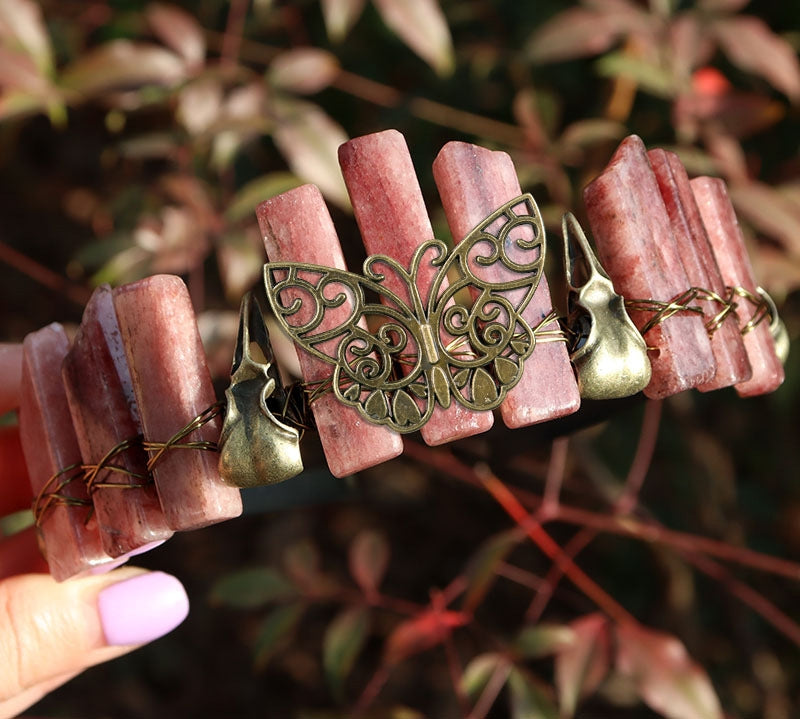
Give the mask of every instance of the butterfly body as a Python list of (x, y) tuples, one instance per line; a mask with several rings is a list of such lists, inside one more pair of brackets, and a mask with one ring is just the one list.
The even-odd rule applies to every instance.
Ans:
[[(265, 282), (270, 303), (281, 326), (304, 350), (334, 366), (329, 386), (343, 403), (354, 407), (367, 419), (405, 433), (421, 428), (437, 406), (448, 408), (453, 400), (474, 411), (496, 408), (521, 377), (523, 363), (535, 347), (535, 333), (521, 315), (537, 288), (544, 262), (544, 230), (533, 197), (527, 194), (504, 205), (449, 252), (445, 243), (434, 239), (419, 244), (407, 269), (390, 257), (375, 254), (364, 261), (363, 276), (340, 270), (302, 263), (272, 263), (265, 265)], [(504, 276), (501, 281), (487, 276), (500, 268)]]

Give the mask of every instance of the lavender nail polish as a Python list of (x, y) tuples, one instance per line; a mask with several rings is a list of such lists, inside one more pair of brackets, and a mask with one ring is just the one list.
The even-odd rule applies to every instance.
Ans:
[(173, 576), (160, 572), (149, 572), (114, 584), (102, 590), (98, 596), (97, 604), (101, 623), (108, 645), (118, 646), (147, 643), (165, 635), (180, 624), (188, 614), (189, 606), (188, 598), (182, 584)]

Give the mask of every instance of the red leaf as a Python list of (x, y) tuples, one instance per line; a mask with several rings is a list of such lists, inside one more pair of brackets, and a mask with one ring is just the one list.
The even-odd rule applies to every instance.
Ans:
[(567, 647), (557, 653), (555, 663), (555, 680), (560, 702), (561, 711), (565, 717), (572, 717), (580, 699), (594, 691), (608, 673), (610, 662), (610, 644), (609, 621), (603, 614), (595, 613), (576, 619), (569, 626), (573, 633), (573, 638)]
[(53, 68), (52, 50), (50, 40), (43, 19), (40, 4), (30, 0), (4, 0), (0, 5), (0, 40), (4, 40), (7, 47), (22, 50), (31, 58), (39, 71), (45, 74), (51, 73)]
[(628, 31), (625, 25), (614, 22), (614, 18), (599, 11), (578, 7), (574, 7), (559, 13), (535, 32), (526, 46), (528, 56), (533, 62), (540, 63), (557, 62), (565, 60), (598, 55), (612, 47), (615, 42)]
[(87, 53), (64, 70), (61, 81), (64, 86), (84, 94), (90, 94), (120, 87), (131, 87), (151, 84), (156, 85), (175, 85), (185, 77), (185, 67), (182, 59), (173, 53), (158, 46), (135, 43), (125, 40), (115, 40)]
[(449, 75), (453, 71), (454, 63), (452, 40), (448, 26), (437, 0), (372, 0), (386, 25), (407, 45), (441, 76)]
[(288, 547), (284, 553), (284, 564), (287, 575), (299, 586), (308, 589), (313, 589), (320, 586), (320, 557), (318, 549), (310, 540), (302, 540)]
[(362, 531), (356, 537), (350, 546), (349, 559), (350, 570), (353, 577), (368, 597), (376, 594), (388, 566), (390, 552), (389, 547), (383, 535), (374, 531)]
[(17, 89), (41, 98), (48, 92), (52, 92), (49, 82), (36, 66), (33, 59), (27, 55), (13, 51), (4, 46), (0, 45), (0, 87)]
[(189, 70), (195, 71), (203, 65), (206, 49), (205, 40), (202, 28), (194, 17), (176, 6), (157, 3), (153, 3), (147, 7), (145, 15), (156, 36), (163, 42), (183, 57)]
[(273, 138), (280, 152), (284, 155), (291, 170), (305, 181), (318, 185), (322, 193), (329, 199), (344, 207), (349, 207), (349, 199), (338, 163), (338, 146), (347, 140), (347, 136), (342, 128), (337, 124), (319, 107), (310, 103), (295, 101), (275, 102), (275, 108), (278, 114), (277, 123), (273, 132)]
[(709, 12), (729, 12), (733, 13), (737, 12), (749, 4), (750, 0), (699, 0), (697, 6), (703, 10)]
[(787, 257), (785, 253), (781, 252), (770, 246), (760, 245), (755, 252), (754, 262), (757, 266), (758, 277), (762, 285), (769, 288), (770, 293), (774, 298), (783, 297), (800, 288), (800, 258), (794, 257)]
[(470, 620), (469, 615), (461, 612), (429, 609), (419, 615), (403, 622), (395, 628), (386, 641), (384, 656), (385, 662), (390, 665), (396, 664), (413, 655), (431, 648), (442, 642), (454, 629), (466, 625)]
[(711, 28), (724, 52), (733, 63), (742, 69), (762, 77), (794, 101), (800, 100), (800, 63), (794, 50), (786, 41), (772, 31), (761, 19), (750, 16), (737, 16), (718, 20), (712, 23)]
[(729, 193), (739, 215), (750, 222), (759, 231), (765, 233), (778, 240), (790, 254), (800, 257), (800, 203), (791, 202), (790, 196), (783, 196), (777, 189), (758, 182), (748, 182), (744, 184), (735, 184), (730, 186)]
[(692, 71), (697, 67), (708, 62), (715, 49), (713, 38), (709, 36), (696, 13), (690, 12), (684, 12), (676, 17), (669, 25), (670, 63), (677, 79), (684, 81), (688, 79)]
[(178, 102), (177, 117), (187, 130), (194, 135), (204, 132), (210, 129), (219, 118), (222, 108), (223, 97), (221, 84), (216, 78), (201, 78), (188, 84), (182, 88), (178, 96)]
[(623, 676), (633, 681), (642, 700), (651, 708), (669, 719), (722, 719), (722, 711), (713, 688), (704, 670), (690, 658), (683, 644), (674, 636), (630, 624), (617, 626), (617, 648), (616, 669)]
[(317, 48), (308, 47), (289, 50), (278, 55), (272, 62), (269, 69), (269, 80), (277, 87), (301, 94), (312, 94), (318, 92), (328, 86), (338, 74), (340, 69), (338, 61), (330, 52)]

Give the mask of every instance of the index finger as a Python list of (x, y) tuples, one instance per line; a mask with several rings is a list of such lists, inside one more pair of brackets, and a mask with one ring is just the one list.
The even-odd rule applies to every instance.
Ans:
[(0, 416), (18, 407), (20, 400), (20, 390), (22, 367), (22, 343), (0, 343)]

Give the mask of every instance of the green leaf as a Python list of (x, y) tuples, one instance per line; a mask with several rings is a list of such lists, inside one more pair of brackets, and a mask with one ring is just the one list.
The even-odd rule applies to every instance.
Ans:
[(384, 534), (370, 530), (366, 530), (359, 533), (350, 545), (349, 558), (350, 573), (366, 595), (372, 595), (377, 592), (389, 563), (390, 550)]
[(486, 653), (474, 657), (465, 668), (460, 681), (461, 688), (468, 697), (475, 699), (483, 692), (493, 675), (498, 672), (505, 672), (507, 678), (510, 673), (512, 666), (507, 658), (501, 654), (495, 653)]
[(521, 657), (527, 659), (535, 659), (556, 653), (571, 645), (575, 637), (574, 632), (570, 627), (563, 625), (540, 624), (523, 628), (513, 645), (515, 652)]
[(290, 577), (298, 584), (302, 586), (310, 587), (317, 583), (320, 576), (320, 558), (318, 548), (309, 540), (303, 540), (290, 546), (285, 550), (283, 559), (285, 568)]
[(253, 217), (258, 204), (289, 190), (293, 189), (302, 184), (302, 180), (290, 172), (271, 172), (249, 182), (237, 191), (225, 212), (225, 217), (228, 221), (233, 222)]
[(242, 609), (258, 607), (272, 601), (288, 598), (297, 595), (297, 589), (282, 573), (275, 569), (267, 567), (242, 570), (226, 576), (219, 580), (212, 588), (210, 598), (212, 602), (219, 603)]
[(667, 70), (642, 59), (623, 52), (615, 52), (606, 55), (597, 61), (596, 66), (598, 74), (605, 77), (624, 77), (632, 80), (644, 90), (657, 97), (668, 99), (673, 99), (681, 89), (672, 74)]
[(366, 0), (322, 0), (322, 12), (328, 36), (332, 42), (337, 43), (343, 40), (352, 26), (357, 22), (362, 13)]
[(336, 697), (341, 698), (345, 681), (351, 670), (357, 657), (364, 645), (370, 628), (370, 617), (369, 610), (365, 607), (354, 607), (345, 611), (336, 617), (327, 628), (323, 643), (323, 665), (328, 684)]
[(492, 537), (483, 544), (472, 558), (467, 569), (468, 584), (466, 590), (463, 603), (464, 610), (471, 613), (482, 601), (495, 579), (495, 574), (497, 566), (504, 561), (509, 554), (521, 542), (521, 535), (518, 530), (512, 529)]
[(559, 714), (546, 687), (532, 677), (516, 668), (511, 671), (508, 682), (511, 696), (511, 719), (559, 719)]
[(260, 626), (254, 646), (255, 663), (260, 668), (265, 666), (286, 641), (294, 631), (305, 610), (305, 606), (301, 602), (278, 607), (269, 613)]

